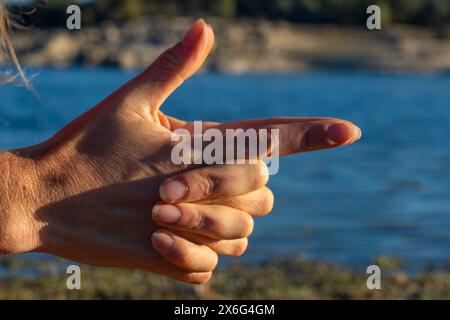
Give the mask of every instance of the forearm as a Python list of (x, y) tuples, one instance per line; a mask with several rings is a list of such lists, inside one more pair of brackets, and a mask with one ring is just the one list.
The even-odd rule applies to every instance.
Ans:
[(0, 253), (5, 254), (10, 254), (31, 251), (35, 249), (39, 246), (38, 222), (35, 217), (36, 205), (36, 184), (34, 170), (31, 160), (21, 158), (12, 153), (4, 151), (0, 153)]

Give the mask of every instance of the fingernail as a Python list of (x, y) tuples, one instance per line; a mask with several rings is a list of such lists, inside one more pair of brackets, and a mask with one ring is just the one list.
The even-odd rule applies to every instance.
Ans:
[(175, 223), (179, 220), (181, 216), (181, 212), (177, 206), (171, 205), (155, 205), (152, 211), (152, 218), (157, 221), (163, 223)]
[(159, 251), (166, 252), (170, 250), (172, 246), (174, 241), (172, 237), (169, 235), (165, 233), (161, 232), (154, 232), (152, 236), (152, 245)]
[(186, 185), (184, 183), (177, 179), (170, 181), (162, 184), (159, 191), (161, 199), (168, 202), (176, 201), (182, 199), (186, 196), (188, 189)]
[(203, 19), (199, 19), (194, 23), (186, 33), (183, 38), (181, 42), (184, 46), (189, 48), (194, 46), (197, 42), (203, 32), (205, 23)]
[(326, 134), (329, 141), (334, 144), (342, 144), (350, 140), (353, 136), (353, 128), (348, 125), (344, 123), (335, 123), (337, 124), (333, 124), (327, 129)]

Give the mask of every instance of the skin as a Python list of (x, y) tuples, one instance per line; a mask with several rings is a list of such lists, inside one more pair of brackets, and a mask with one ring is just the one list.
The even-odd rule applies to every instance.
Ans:
[[(169, 156), (175, 142), (170, 141), (172, 131), (178, 128), (192, 129), (192, 124), (163, 114), (160, 110), (162, 103), (174, 90), (199, 69), (211, 50), (214, 41), (213, 30), (200, 19), (191, 28), (180, 42), (165, 52), (142, 73), (120, 88), (92, 109), (70, 123), (49, 140), (29, 148), (0, 152), (0, 252), (6, 254), (30, 252), (42, 252), (92, 265), (139, 269), (164, 275), (183, 281), (200, 284), (209, 280), (218, 261), (218, 254), (239, 256), (247, 249), (247, 238), (253, 230), (253, 217), (265, 215), (272, 210), (274, 199), (272, 192), (266, 187), (268, 176), (260, 173), (266, 164), (259, 160), (256, 164), (202, 165), (174, 165)], [(329, 148), (349, 144), (360, 138), (360, 129), (348, 121), (329, 118), (274, 118), (242, 121), (225, 124), (206, 122), (203, 128), (276, 128), (280, 130), (280, 155)]]

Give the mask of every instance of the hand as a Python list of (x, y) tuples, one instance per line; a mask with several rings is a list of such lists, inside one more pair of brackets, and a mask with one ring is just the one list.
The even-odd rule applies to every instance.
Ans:
[[(5, 165), (1, 170), (5, 177), (7, 197), (1, 198), (0, 229), (0, 251), (10, 253), (34, 251), (43, 252), (93, 265), (134, 268), (162, 274), (187, 282), (203, 283), (209, 279), (218, 259), (216, 254), (240, 255), (245, 249), (253, 224), (251, 216), (269, 213), (273, 204), (273, 195), (266, 186), (268, 177), (260, 174), (263, 162), (257, 164), (200, 166), (196, 165), (175, 165), (169, 157), (174, 144), (171, 140), (172, 131), (178, 128), (192, 129), (192, 124), (165, 115), (159, 109), (165, 99), (200, 67), (213, 46), (213, 30), (200, 19), (191, 28), (180, 43), (169, 49), (141, 74), (126, 84), (92, 109), (70, 123), (49, 140), (39, 145), (2, 154)], [(343, 120), (323, 118), (283, 118), (242, 121), (223, 125), (216, 123), (204, 123), (204, 127), (229, 128), (280, 128), (280, 155), (350, 144), (359, 138), (360, 132), (356, 126)]]

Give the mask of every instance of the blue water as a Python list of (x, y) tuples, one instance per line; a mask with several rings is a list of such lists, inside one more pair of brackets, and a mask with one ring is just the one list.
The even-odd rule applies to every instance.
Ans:
[[(442, 265), (450, 260), (450, 77), (381, 75), (350, 73), (310, 73), (291, 75), (248, 75), (236, 76), (213, 74), (204, 74), (191, 79), (167, 101), (163, 109), (168, 114), (188, 120), (210, 120), (223, 122), (247, 118), (279, 116), (330, 116), (348, 119), (359, 125), (363, 131), (363, 138), (354, 145), (344, 148), (296, 155), (281, 159), (279, 173), (271, 178), (270, 185), (276, 195), (276, 204), (272, 215), (258, 219), (245, 260), (254, 261), (275, 256), (294, 255), (335, 261), (353, 266), (366, 266), (376, 255), (387, 254), (403, 258), (411, 269), (422, 268), (427, 265)], [(41, 70), (34, 77), (34, 84), (43, 99), (41, 104), (22, 88), (9, 86), (0, 89), (0, 147), (9, 148), (29, 145), (48, 138), (66, 123), (95, 104), (133, 75), (116, 69), (71, 69), (67, 70)]]

